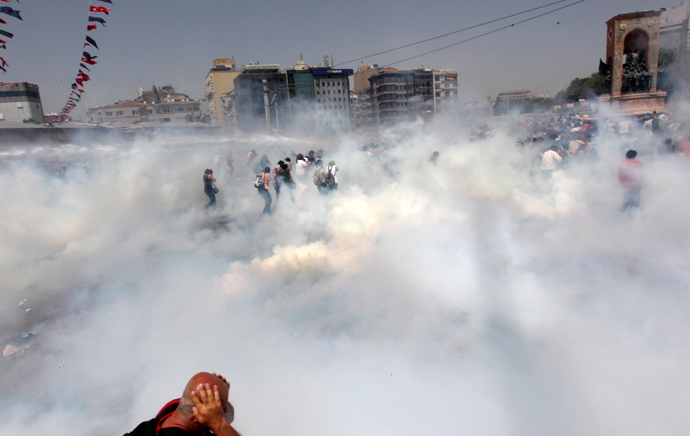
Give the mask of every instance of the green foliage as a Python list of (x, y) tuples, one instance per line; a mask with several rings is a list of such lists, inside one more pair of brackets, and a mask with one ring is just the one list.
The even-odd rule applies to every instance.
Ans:
[(658, 56), (658, 71), (665, 71), (673, 65), (676, 61), (678, 57), (678, 52), (676, 48), (660, 48)]
[(573, 79), (567, 88), (557, 94), (556, 101), (561, 103), (566, 102), (576, 102), (582, 99), (593, 98), (607, 92), (606, 78), (597, 72), (586, 78), (577, 78)]

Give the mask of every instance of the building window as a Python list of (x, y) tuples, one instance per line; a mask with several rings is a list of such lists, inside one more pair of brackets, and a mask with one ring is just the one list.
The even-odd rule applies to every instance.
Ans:
[(123, 114), (123, 112), (121, 111), (116, 111), (116, 116), (122, 116)]
[(134, 116), (139, 115), (139, 112), (137, 111), (132, 111), (132, 115)]
[(328, 94), (331, 94), (331, 92), (332, 91), (328, 90)]
[(106, 117), (112, 117), (113, 115), (113, 113), (111, 112), (105, 112)]
[(317, 102), (320, 103), (321, 101), (320, 97), (318, 100), (317, 98)]
[(169, 118), (163, 118), (163, 122), (166, 123), (168, 123), (172, 120)]

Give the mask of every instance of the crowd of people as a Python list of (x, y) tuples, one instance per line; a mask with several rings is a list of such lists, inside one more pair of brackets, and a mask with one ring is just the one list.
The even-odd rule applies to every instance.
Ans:
[[(535, 120), (519, 122), (511, 126), (510, 133), (522, 138), (517, 144), (520, 151), (525, 155), (530, 178), (549, 180), (555, 172), (561, 170), (567, 173), (570, 168), (580, 163), (584, 164), (598, 159), (601, 150), (616, 150), (620, 152), (622, 161), (618, 171), (620, 184), (626, 194), (620, 212), (627, 212), (632, 219), (639, 207), (644, 177), (643, 172), (644, 165), (637, 157), (643, 160), (651, 160), (666, 156), (690, 157), (690, 124), (675, 120), (671, 115), (653, 112), (648, 114), (632, 117), (593, 119), (585, 115), (571, 114), (540, 121)], [(490, 128), (485, 125), (479, 130), (490, 133)]]
[[(568, 172), (570, 167), (598, 159), (601, 147), (616, 147), (620, 150), (622, 162), (619, 171), (619, 179), (626, 196), (620, 211), (626, 210), (632, 218), (639, 207), (643, 182), (643, 165), (638, 156), (643, 160), (662, 155), (674, 155), (690, 157), (690, 124), (677, 122), (670, 116), (654, 112), (644, 116), (602, 119), (591, 118), (587, 115), (571, 114), (539, 120), (535, 119), (522, 121), (509, 125), (507, 133), (521, 139), (517, 144), (525, 162), (524, 167), (529, 176), (537, 181), (550, 180), (557, 171)], [(264, 202), (263, 214), (270, 215), (279, 201), (296, 202), (291, 191), (299, 184), (308, 184), (311, 179), (320, 194), (326, 195), (338, 189), (338, 168), (332, 159), (325, 164), (324, 150), (319, 149), (305, 154), (292, 152), (273, 167), (267, 154), (260, 155), (254, 150), (249, 151), (245, 163), (256, 176), (254, 185)], [(372, 162), (379, 164), (386, 174), (394, 178), (398, 175), (396, 159), (389, 155), (389, 145), (371, 143), (357, 147)], [(214, 184), (213, 170), (207, 169), (204, 175), (204, 191), (210, 200), (206, 208), (215, 207), (217, 189)], [(473, 127), (471, 140), (484, 140), (493, 137), (493, 128), (484, 123)], [(232, 177), (234, 173), (234, 159), (231, 152), (226, 156), (227, 174)], [(435, 151), (429, 159), (430, 164), (436, 165), (440, 154)], [(216, 171), (220, 171), (219, 164), (223, 158), (218, 154), (213, 159)], [(275, 193), (275, 202), (271, 192)]]
[[(311, 179), (320, 194), (326, 195), (338, 189), (338, 179), (337, 174), (339, 170), (334, 160), (330, 160), (325, 167), (323, 161), (325, 152), (320, 148), (318, 151), (310, 150), (306, 155), (301, 153), (293, 153), (281, 160), (272, 168), (268, 155), (264, 154), (259, 158), (256, 150), (251, 150), (247, 156), (247, 166), (255, 175), (254, 186), (264, 201), (263, 214), (271, 215), (275, 207), (271, 190), (275, 191), (275, 205), (280, 201), (288, 201), (294, 204), (295, 198), (292, 191), (297, 187), (298, 183), (308, 185)], [(203, 176), (204, 192), (210, 199), (205, 208), (216, 208), (216, 196), (218, 189), (215, 185), (214, 170), (206, 169)], [(234, 177), (234, 159), (230, 151), (226, 157), (227, 173), (230, 177)], [(218, 153), (213, 158), (214, 165), (220, 162), (222, 158)], [(216, 168), (216, 173), (220, 172), (219, 164)], [(280, 200), (282, 196), (286, 200)]]

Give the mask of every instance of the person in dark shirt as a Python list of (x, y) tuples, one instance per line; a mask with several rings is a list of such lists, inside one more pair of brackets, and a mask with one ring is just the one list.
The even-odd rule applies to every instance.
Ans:
[(204, 209), (215, 208), (216, 206), (216, 199), (214, 187), (213, 182), (217, 181), (216, 180), (213, 175), (213, 170), (207, 168), (204, 173), (203, 179), (204, 183), (204, 193), (209, 197), (210, 201), (205, 205)]
[(193, 376), (187, 384), (180, 399), (172, 401), (165, 405), (155, 418), (140, 424), (131, 432), (125, 434), (125, 436), (185, 436), (189, 435), (200, 436), (210, 435), (209, 431), (218, 436), (241, 436), (231, 425), (234, 418), (234, 409), (228, 401), (229, 384), (225, 378), (219, 375), (202, 372)]

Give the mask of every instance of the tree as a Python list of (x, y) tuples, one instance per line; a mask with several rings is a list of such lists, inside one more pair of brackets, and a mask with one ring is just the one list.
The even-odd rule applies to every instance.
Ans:
[(678, 52), (676, 48), (659, 48), (658, 61), (658, 72), (665, 72), (674, 65), (678, 57)]
[(577, 78), (573, 79), (567, 88), (557, 94), (556, 99), (557, 102), (576, 102), (582, 99), (593, 98), (607, 92), (606, 83), (606, 78), (597, 72), (586, 78)]

